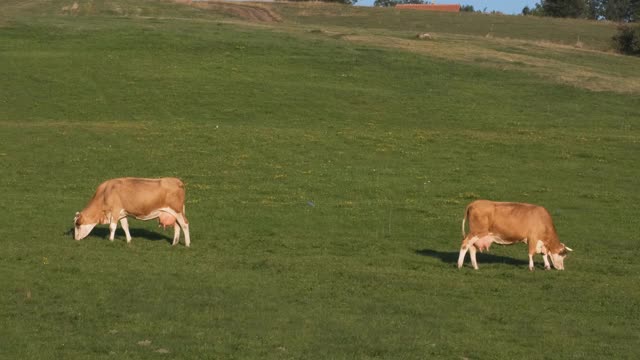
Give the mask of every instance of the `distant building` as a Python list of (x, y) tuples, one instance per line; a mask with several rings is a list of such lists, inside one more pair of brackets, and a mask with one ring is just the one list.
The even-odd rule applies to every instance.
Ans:
[(460, 4), (399, 4), (394, 6), (395, 8), (402, 9), (406, 9), (425, 10), (429, 11), (450, 12), (460, 12), (460, 8), (461, 8)]

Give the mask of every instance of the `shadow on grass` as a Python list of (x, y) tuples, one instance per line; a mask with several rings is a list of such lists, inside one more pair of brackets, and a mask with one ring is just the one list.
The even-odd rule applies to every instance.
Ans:
[[(486, 253), (477, 252), (477, 258), (478, 264), (501, 263), (516, 266), (528, 265), (528, 261), (519, 259)], [(458, 251), (452, 252), (440, 251), (428, 249), (423, 249), (421, 250), (415, 250), (415, 253), (419, 255), (431, 257), (439, 259), (443, 262), (450, 264), (456, 264), (458, 259), (459, 253)], [(468, 252), (465, 258), (465, 263), (470, 263), (469, 255)]]
[[(132, 238), (144, 238), (148, 240), (155, 241), (165, 241), (172, 244), (173, 238), (166, 235), (158, 232), (152, 231), (142, 228), (131, 228), (130, 226), (130, 231)], [(108, 228), (99, 228), (95, 227), (91, 232), (89, 236), (94, 236), (103, 238), (108, 239), (110, 233)], [(124, 231), (119, 228), (116, 231), (116, 237), (125, 237)], [(74, 229), (72, 228), (65, 233), (73, 236)]]

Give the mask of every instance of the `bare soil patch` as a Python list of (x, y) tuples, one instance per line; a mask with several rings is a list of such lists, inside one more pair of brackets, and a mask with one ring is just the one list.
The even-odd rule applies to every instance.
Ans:
[(175, 2), (187, 5), (201, 9), (209, 10), (225, 14), (245, 20), (257, 22), (280, 22), (282, 19), (274, 10), (269, 7), (262, 4), (252, 3), (234, 3), (230, 2), (208, 1), (176, 0), (174, 0)]

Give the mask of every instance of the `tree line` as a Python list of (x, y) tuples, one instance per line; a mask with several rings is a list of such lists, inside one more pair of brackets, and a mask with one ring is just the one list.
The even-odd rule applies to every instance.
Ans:
[(623, 22), (638, 22), (640, 19), (640, 0), (542, 0), (532, 8), (525, 6), (522, 11), (522, 15), (546, 16), (568, 18), (582, 18), (596, 20), (600, 20), (604, 19), (612, 21)]
[(541, 0), (540, 3), (536, 3), (534, 8), (525, 7), (522, 11), (522, 15), (546, 16), (568, 18), (582, 18), (594, 20), (608, 20), (622, 23), (618, 27), (617, 34), (612, 37), (613, 47), (619, 52), (623, 54), (640, 56), (640, 16), (640, 0)]
[[(525, 6), (522, 11), (522, 15), (544, 16), (570, 18), (581, 18), (597, 20), (606, 19), (606, 20), (622, 22), (640, 22), (640, 0), (541, 0), (533, 7)], [(392, 7), (399, 4), (429, 4), (433, 2), (429, 0), (374, 0), (374, 6), (381, 7)], [(356, 4), (358, 0), (324, 0), (322, 1), (348, 4)], [(474, 7), (470, 5), (461, 5), (461, 11), (466, 12), (475, 12)], [(308, 1), (306, 0), (292, 0), (295, 1)]]

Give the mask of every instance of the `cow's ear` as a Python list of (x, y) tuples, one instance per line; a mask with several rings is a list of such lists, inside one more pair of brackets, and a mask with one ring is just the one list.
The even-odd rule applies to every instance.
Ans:
[(76, 212), (75, 215), (76, 217), (79, 216), (80, 212)]

